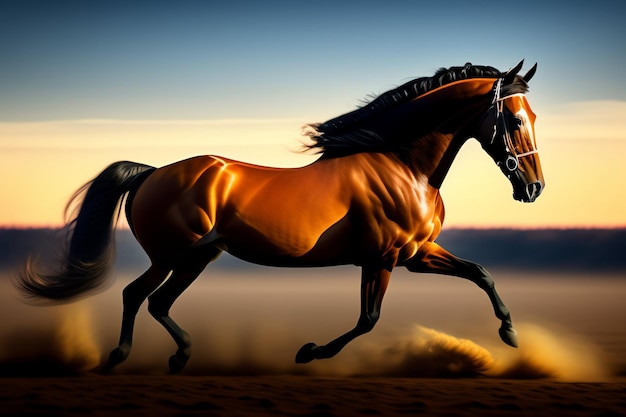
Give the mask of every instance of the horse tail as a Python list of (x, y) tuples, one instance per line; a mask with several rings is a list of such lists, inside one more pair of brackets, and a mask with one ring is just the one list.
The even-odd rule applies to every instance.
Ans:
[(132, 162), (122, 161), (112, 164), (76, 192), (66, 206), (66, 215), (73, 210), (66, 227), (67, 233), (65, 249), (60, 258), (60, 265), (56, 272), (44, 273), (38, 271), (33, 261), (29, 259), (17, 278), (18, 289), (28, 298), (45, 298), (54, 302), (62, 302), (102, 287), (115, 256), (114, 231), (121, 209), (121, 203), (127, 192), (133, 194), (143, 182), (156, 168)]

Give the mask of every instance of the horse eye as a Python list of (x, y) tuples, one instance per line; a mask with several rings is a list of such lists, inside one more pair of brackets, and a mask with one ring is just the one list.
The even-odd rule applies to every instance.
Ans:
[(523, 122), (521, 118), (517, 117), (513, 117), (513, 125), (516, 130), (519, 130), (521, 127)]

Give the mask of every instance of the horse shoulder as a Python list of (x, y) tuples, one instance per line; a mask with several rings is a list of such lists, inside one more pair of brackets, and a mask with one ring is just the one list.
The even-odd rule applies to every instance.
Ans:
[(438, 190), (429, 185), (427, 177), (414, 173), (411, 169), (396, 158), (380, 154), (364, 155), (369, 160), (363, 164), (359, 181), (362, 192), (355, 195), (352, 211), (357, 213), (358, 222), (363, 226), (364, 240), (368, 240), (371, 246), (370, 250), (380, 252), (385, 259), (389, 259), (390, 264), (412, 257), (426, 241), (434, 239), (441, 229), (441, 223), (443, 219), (443, 204)]

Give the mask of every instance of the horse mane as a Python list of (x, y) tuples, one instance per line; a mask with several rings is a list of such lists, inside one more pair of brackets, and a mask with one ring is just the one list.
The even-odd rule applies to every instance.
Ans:
[[(322, 123), (305, 125), (305, 133), (313, 142), (305, 145), (307, 149), (315, 149), (326, 156), (339, 156), (369, 150), (379, 150), (388, 148), (393, 145), (374, 132), (363, 128), (363, 123), (389, 110), (438, 88), (457, 81), (475, 78), (499, 78), (505, 75), (495, 68), (488, 66), (479, 66), (468, 63), (463, 66), (455, 66), (448, 68), (441, 68), (431, 77), (423, 77), (412, 80), (365, 102), (360, 108)], [(505, 87), (502, 93), (509, 94), (520, 92), (526, 92), (528, 85), (522, 80)]]

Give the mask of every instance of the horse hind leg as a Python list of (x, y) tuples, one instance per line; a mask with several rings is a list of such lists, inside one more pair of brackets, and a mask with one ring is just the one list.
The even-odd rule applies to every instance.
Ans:
[(191, 340), (189, 334), (180, 327), (169, 315), (169, 311), (174, 302), (197, 277), (201, 271), (179, 270), (175, 270), (169, 280), (152, 295), (149, 298), (148, 310), (153, 317), (166, 329), (177, 345), (178, 349), (174, 355), (170, 357), (169, 363), (170, 373), (178, 373), (184, 368), (191, 354)]
[(169, 363), (170, 373), (178, 373), (184, 368), (191, 354), (191, 340), (189, 334), (180, 327), (169, 315), (169, 310), (178, 297), (185, 291), (204, 269), (208, 263), (215, 259), (222, 251), (212, 248), (209, 254), (203, 251), (197, 249), (193, 251), (194, 255), (187, 258), (186, 262), (182, 262), (180, 266), (174, 270), (170, 278), (149, 297), (148, 309), (151, 315), (166, 329), (177, 345), (178, 349), (174, 355), (170, 357)]
[(104, 371), (107, 372), (117, 365), (124, 361), (130, 353), (132, 345), (135, 320), (136, 316), (141, 305), (145, 300), (167, 277), (170, 271), (161, 269), (151, 266), (145, 273), (125, 287), (123, 291), (123, 313), (120, 337), (118, 347), (113, 350), (110, 354), (107, 362), (104, 367)]

